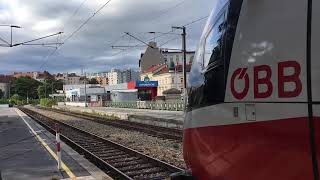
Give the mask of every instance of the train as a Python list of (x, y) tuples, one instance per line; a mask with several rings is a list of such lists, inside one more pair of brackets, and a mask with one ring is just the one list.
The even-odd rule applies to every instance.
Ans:
[(185, 115), (183, 142), (183, 156), (192, 177), (196, 179), (229, 180), (308, 180), (319, 179), (320, 147), (320, 51), (319, 47), (320, 37), (320, 1), (310, 0), (217, 0), (212, 2), (212, 11), (204, 28), (188, 79), (188, 100)]

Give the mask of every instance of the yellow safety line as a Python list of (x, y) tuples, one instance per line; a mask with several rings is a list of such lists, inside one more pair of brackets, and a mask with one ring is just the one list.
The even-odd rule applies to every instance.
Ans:
[[(56, 154), (54, 152), (44, 141), (33, 129), (29, 124), (24, 118), (19, 111), (18, 112), (16, 108), (15, 110), (17, 113), (22, 119), (32, 132), (35, 136), (51, 155), (53, 158), (57, 160), (58, 158)], [(66, 164), (62, 161), (62, 167), (63, 169), (68, 175), (71, 179), (76, 179), (76, 177), (70, 169), (71, 168), (68, 168)]]

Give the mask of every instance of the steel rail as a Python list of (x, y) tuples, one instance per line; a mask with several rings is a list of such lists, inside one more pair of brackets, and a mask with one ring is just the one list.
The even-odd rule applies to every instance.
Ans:
[(132, 130), (148, 134), (149, 135), (165, 139), (175, 140), (181, 142), (182, 142), (182, 138), (183, 134), (182, 130), (178, 129), (163, 127), (152, 125), (141, 123), (124, 120), (110, 120), (99, 117), (94, 115), (90, 115), (81, 113), (67, 111), (50, 108), (40, 108), (50, 111), (62, 114), (79, 118), (95, 122), (106, 125), (124, 129), (133, 131)]
[(170, 174), (182, 171), (184, 170), (174, 166), (129, 148), (94, 134), (88, 132), (65, 123), (45, 116), (32, 110), (20, 107), (18, 108), (52, 133), (55, 133), (56, 124), (58, 124), (61, 133), (61, 137), (66, 143), (99, 167), (115, 178), (128, 179), (165, 179), (170, 177)]

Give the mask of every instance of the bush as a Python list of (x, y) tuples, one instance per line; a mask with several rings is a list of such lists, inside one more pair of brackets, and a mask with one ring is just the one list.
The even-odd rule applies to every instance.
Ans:
[(42, 98), (41, 100), (40, 98), (40, 105), (44, 107), (53, 107), (51, 106), (56, 105), (56, 101), (53, 99), (46, 98)]
[(26, 100), (22, 99), (21, 96), (17, 95), (19, 94), (15, 94), (12, 96), (11, 97), (9, 101), (9, 104), (12, 105), (16, 105), (20, 106), (21, 105), (25, 105), (26, 104)]
[(29, 99), (29, 104), (36, 105), (40, 104), (40, 100), (38, 99), (31, 99), (30, 101)]
[(9, 100), (7, 99), (2, 98), (1, 100), (0, 98), (0, 104), (9, 104)]

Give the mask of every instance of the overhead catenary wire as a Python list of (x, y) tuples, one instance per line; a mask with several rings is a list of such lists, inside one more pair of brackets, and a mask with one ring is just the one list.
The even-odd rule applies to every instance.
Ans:
[(66, 24), (76, 15), (85, 3), (87, 0), (83, 0), (79, 6), (77, 7), (73, 13), (67, 20), (62, 27), (62, 32), (64, 29)]
[(173, 41), (181, 38), (182, 37), (176, 37), (174, 38), (173, 38), (167, 41), (160, 44), (159, 47), (161, 47)]
[(40, 67), (41, 70), (42, 68), (47, 62), (49, 58), (59, 50), (62, 46), (63, 45), (70, 39), (78, 32), (96, 15), (112, 1), (110, 0), (109, 0), (105, 3), (97, 10), (85, 21), (74, 31), (66, 38), (65, 38), (60, 46), (56, 46), (58, 47), (53, 51), (49, 55), (45, 57), (44, 62)]
[(200, 18), (199, 18), (184, 25), (182, 26), (186, 26), (185, 27), (198, 22), (208, 18), (210, 16), (205, 16)]
[(42, 37), (35, 39), (23, 42), (15, 44), (12, 46), (24, 45), (28, 43), (36, 41), (50, 37), (62, 34), (64, 32), (59, 32), (54, 34), (53, 34)]
[[(111, 56), (116, 56), (124, 52), (137, 47), (145, 47), (140, 45), (142, 45), (142, 43), (138, 43), (140, 44), (137, 44), (127, 48), (128, 49), (123, 49), (117, 53)], [(161, 35), (148, 39), (147, 41), (151, 41), (151, 40), (159, 38), (172, 33), (176, 30), (172, 29), (174, 30), (171, 30), (167, 32), (161, 34)]]
[(153, 21), (159, 18), (163, 15), (167, 13), (171, 10), (178, 7), (184, 3), (185, 3), (186, 0), (183, 0), (174, 5), (166, 9), (161, 10), (160, 14), (151, 19), (151, 21)]
[(10, 43), (0, 37), (0, 40), (10, 46)]
[[(187, 1), (188, 0), (183, 0), (179, 2), (168, 8), (164, 9), (160, 11), (160, 14), (159, 14), (150, 20), (152, 21), (156, 19), (157, 19), (163, 15), (167, 13), (171, 10), (178, 7)], [(170, 33), (175, 34), (177, 33), (173, 33), (171, 31), (169, 32), (146, 32), (149, 33), (157, 33), (165, 35), (170, 34), (172, 34)], [(115, 41), (115, 42), (111, 43), (112, 45), (110, 46), (113, 46), (116, 42), (123, 37), (123, 34), (122, 36)], [(155, 39), (163, 36), (158, 36), (160, 37), (156, 37), (152, 38)]]
[(154, 48), (154, 47), (150, 45), (146, 42), (145, 42), (142, 40), (132, 35), (128, 32), (126, 32), (124, 33), (131, 37), (137, 40), (138, 41), (139, 41), (144, 44), (152, 48)]
[(75, 34), (81, 30), (81, 28), (83, 28), (93, 17), (97, 14), (112, 1), (110, 0), (108, 0), (106, 3), (101, 6), (98, 10), (93, 13), (93, 15), (92, 15), (85, 21), (74, 31), (63, 41), (64, 43), (74, 36)]

